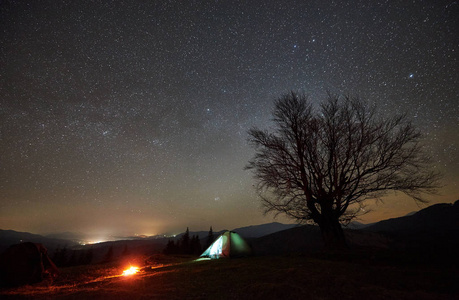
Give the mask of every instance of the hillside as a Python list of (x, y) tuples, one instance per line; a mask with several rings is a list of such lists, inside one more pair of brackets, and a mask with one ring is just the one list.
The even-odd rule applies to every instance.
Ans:
[(459, 200), (452, 204), (444, 203), (432, 205), (413, 214), (403, 217), (384, 220), (363, 228), (364, 231), (378, 232), (405, 239), (425, 241), (430, 241), (447, 240), (457, 244), (459, 240), (452, 237), (459, 237)]
[[(249, 240), (255, 255), (269, 255), (292, 254), (299, 254), (316, 253), (322, 251), (324, 245), (319, 226), (309, 225), (296, 227), (254, 239)], [(368, 232), (357, 230), (345, 229), (345, 236), (350, 248), (355, 249), (365, 248), (370, 249), (389, 249), (392, 240), (388, 237), (378, 233)]]
[(316, 252), (323, 248), (323, 243), (320, 230), (317, 226), (307, 225), (303, 226), (300, 226), (274, 233), (255, 239), (249, 240), (255, 255), (277, 255), (281, 254), (304, 253)]
[(44, 245), (49, 251), (54, 251), (55, 248), (67, 246), (68, 247), (76, 246), (78, 244), (69, 240), (53, 238), (46, 237), (39, 235), (26, 232), (19, 232), (12, 230), (0, 230), (0, 252), (2, 252), (11, 245), (23, 242), (29, 242), (40, 243)]
[(422, 231), (433, 231), (437, 232), (444, 231), (455, 231), (459, 229), (459, 200), (453, 204), (443, 203), (430, 206), (410, 215), (402, 217), (389, 219), (381, 221), (366, 227), (365, 230), (377, 232), (396, 233), (404, 235)]
[[(457, 256), (459, 249), (459, 201), (453, 204), (436, 204), (404, 217), (390, 219), (371, 224), (361, 229), (344, 229), (348, 244), (351, 249), (370, 253), (377, 252), (396, 256), (402, 261), (417, 261), (425, 259), (438, 262), (443, 261), (458, 261)], [(267, 255), (319, 253), (323, 248), (323, 243), (319, 227), (308, 225), (277, 232), (258, 238), (249, 240), (256, 255)]]
[(67, 268), (63, 268), (61, 276), (52, 282), (45, 282), (34, 285), (0, 290), (0, 299), (115, 299), (285, 299), (316, 299), (331, 300), (372, 299), (381, 300), (385, 299), (422, 300), (445, 299), (458, 299), (459, 291), (457, 283), (458, 269), (451, 266), (433, 268), (421, 265), (411, 266), (387, 264), (383, 265), (370, 264), (360, 261), (327, 259), (304, 256), (261, 256), (249, 258), (209, 260), (196, 262), (182, 258), (155, 256), (151, 261), (155, 267), (147, 266), (138, 274), (131, 276), (121, 276), (124, 266), (120, 264), (100, 264)]

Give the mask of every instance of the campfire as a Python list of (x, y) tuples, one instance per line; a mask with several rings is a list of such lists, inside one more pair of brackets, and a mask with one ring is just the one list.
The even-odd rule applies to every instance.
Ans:
[(125, 270), (124, 270), (122, 275), (124, 276), (128, 276), (133, 275), (139, 272), (140, 271), (139, 267), (131, 266), (131, 267)]

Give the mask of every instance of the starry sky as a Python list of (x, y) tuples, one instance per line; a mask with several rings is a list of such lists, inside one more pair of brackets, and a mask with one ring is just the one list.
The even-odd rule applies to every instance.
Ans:
[[(252, 175), (243, 169), (254, 153), (247, 142), (247, 130), (253, 126), (270, 129), (273, 100), (292, 90), (308, 94), (316, 106), (325, 98), (327, 92), (356, 95), (380, 106), (382, 116), (404, 111), (425, 134), (425, 149), (432, 155), (436, 168), (445, 174), (439, 196), (428, 196), (432, 203), (453, 202), (459, 198), (458, 144), (459, 48), (459, 1), (378, 0), (372, 1), (257, 1), (175, 1), (140, 1), (0, 0), (0, 228), (41, 233), (69, 231), (105, 235), (155, 234), (181, 232), (189, 225), (191, 231), (229, 229), (274, 221), (272, 216), (264, 216), (254, 190)], [(369, 205), (375, 210), (360, 221), (369, 222), (399, 216), (421, 208), (402, 195), (390, 193), (383, 203)], [(275, 221), (292, 222), (279, 216)]]

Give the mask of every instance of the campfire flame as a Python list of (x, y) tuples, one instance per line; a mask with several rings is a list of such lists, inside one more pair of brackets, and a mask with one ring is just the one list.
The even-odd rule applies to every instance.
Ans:
[(125, 276), (133, 275), (139, 272), (140, 271), (138, 267), (132, 266), (131, 267), (125, 270), (124, 270), (122, 275)]

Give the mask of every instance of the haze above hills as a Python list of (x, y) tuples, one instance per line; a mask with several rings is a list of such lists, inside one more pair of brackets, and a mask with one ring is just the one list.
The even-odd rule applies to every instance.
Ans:
[[(381, 245), (382, 241), (381, 236), (377, 237), (373, 234), (381, 234), (385, 236), (390, 236), (393, 240), (404, 241), (408, 240), (420, 243), (438, 241), (443, 244), (449, 241), (455, 247), (459, 248), (459, 200), (452, 204), (436, 204), (404, 217), (394, 218), (371, 224), (363, 224), (356, 222), (346, 230), (349, 239), (353, 244), (372, 243)], [(277, 252), (282, 252), (295, 249), (299, 250), (303, 247), (311, 249), (317, 249), (321, 247), (320, 229), (315, 226), (299, 226), (295, 224), (283, 224), (274, 222), (265, 224), (237, 228), (232, 230), (238, 233), (246, 239), (258, 240), (260, 245), (267, 244), (263, 247), (272, 247), (272, 244), (287, 245), (288, 249), (281, 249)], [(45, 236), (24, 232), (17, 232), (13, 230), (0, 230), (0, 252), (10, 245), (27, 241), (41, 243), (50, 250), (62, 247), (81, 247), (86, 237), (82, 234), (67, 232)], [(110, 237), (119, 242), (125, 242), (137, 240), (146, 242), (156, 240), (156, 245), (162, 245), (169, 239), (179, 239), (183, 233), (176, 236), (126, 237)], [(190, 235), (197, 235), (201, 240), (206, 239), (209, 231), (190, 232)], [(226, 230), (214, 232), (215, 237)], [(265, 243), (261, 241), (270, 241)], [(108, 240), (105, 244), (110, 243)]]

